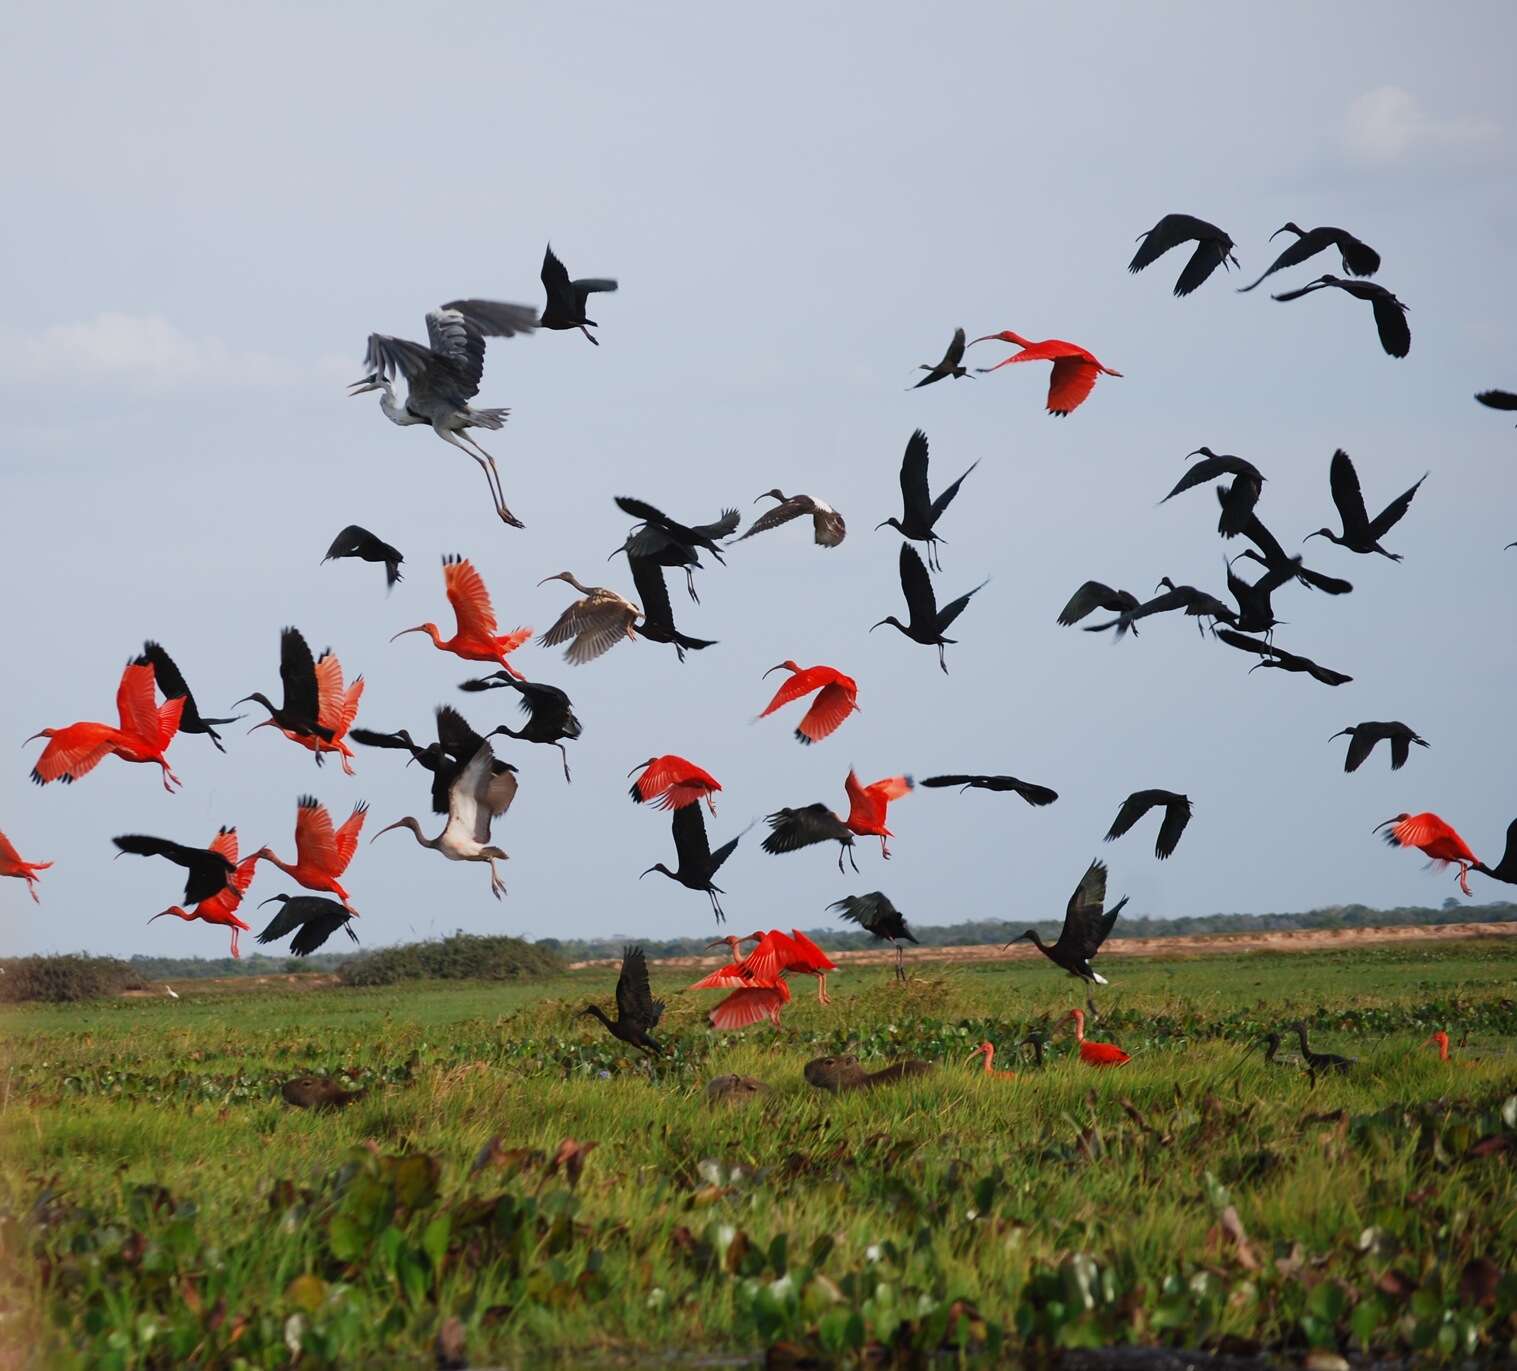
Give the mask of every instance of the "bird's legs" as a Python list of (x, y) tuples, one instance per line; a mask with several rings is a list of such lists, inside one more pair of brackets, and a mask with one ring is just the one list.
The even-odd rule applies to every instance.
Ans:
[(936, 645), (939, 655), (940, 667), (944, 674), (948, 674), (946, 666), (946, 661), (944, 647), (944, 643), (940, 642)]
[(498, 901), (506, 892), (506, 888), (495, 867), (495, 858), (485, 858), (489, 868), (492, 894)]
[(492, 500), (498, 515), (504, 522), (519, 528), (524, 526), (511, 512), (506, 505), (495, 459), (472, 438), (446, 430), (434, 429), (441, 437), (467, 454), (479, 464), (486, 477)]
[(566, 750), (561, 742), (556, 742), (555, 745), (561, 753), (566, 782), (570, 782), (571, 780)]
[(583, 323), (577, 326), (580, 330), (594, 345), (599, 346), (598, 339), (591, 333), (586, 325)]
[(895, 970), (897, 982), (903, 983), (907, 980), (904, 970), (903, 959), (903, 950), (898, 941), (896, 944), (896, 966)]
[(1459, 860), (1459, 884), (1461, 889), (1466, 896), (1472, 895), (1467, 878), (1470, 867), (1468, 863)]
[(687, 590), (690, 598), (694, 603), (699, 604), (699, 597), (694, 585), (693, 576), (693, 568), (686, 566), (685, 573), (687, 581)]
[(819, 1004), (824, 1005), (830, 1004), (830, 998), (826, 991), (826, 972), (818, 973), (818, 1000)]
[[(175, 786), (181, 786), (182, 782), (169, 767), (166, 761), (161, 757), (157, 759), (162, 770), (161, 777), (165, 791), (173, 795)], [(172, 780), (173, 785), (169, 784)]]
[(717, 897), (719, 888), (712, 885), (707, 887), (707, 891), (717, 923), (725, 923), (725, 917)]
[(838, 865), (840, 874), (845, 874), (843, 865), (844, 855), (846, 854), (856, 873), (860, 870), (853, 855), (851, 844), (846, 846), (840, 844), (840, 851), (838, 859)]
[(883, 834), (880, 838), (881, 843), (882, 857), (885, 861), (890, 859), (890, 854), (888, 850), (887, 839)]

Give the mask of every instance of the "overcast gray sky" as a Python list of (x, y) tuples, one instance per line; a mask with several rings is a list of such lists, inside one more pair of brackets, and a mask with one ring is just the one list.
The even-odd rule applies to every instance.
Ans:
[[(695, 522), (777, 485), (827, 498), (849, 519), (847, 543), (825, 552), (801, 525), (745, 543), (702, 578), (700, 607), (670, 584), (680, 627), (721, 644), (678, 665), (669, 649), (640, 641), (579, 669), (534, 644), (513, 659), (530, 676), (568, 688), (585, 725), (566, 787), (555, 750), (499, 741), (523, 774), (518, 802), (498, 829), (510, 895), (497, 905), (482, 868), (447, 863), (400, 832), (362, 849), (347, 877), (367, 945), (461, 928), (535, 935), (700, 933), (713, 927), (706, 899), (639, 870), (673, 856), (667, 817), (629, 804), (624, 772), (654, 752), (689, 755), (723, 781), (713, 844), (782, 804), (844, 803), (843, 776), (1005, 770), (1060, 790), (1056, 805), (921, 790), (892, 807), (893, 861), (860, 840), (861, 876), (839, 876), (832, 847), (771, 859), (756, 826), (720, 875), (732, 929), (818, 924), (841, 894), (883, 887), (916, 922), (1055, 915), (1098, 853), (1135, 914), (1176, 915), (1440, 901), (1457, 888), (1369, 834), (1398, 810), (1437, 810), (1493, 863), (1516, 805), (1512, 718), (1517, 430), (1470, 394), (1517, 383), (1510, 249), (1517, 236), (1510, 6), (1279, 5), (1242, 14), (1202, 3), (1084, 9), (1043, 5), (696, 7), (183, 5), (13, 8), (0, 55), (9, 211), (0, 222), (3, 576), (7, 623), (0, 724), (14, 751), (0, 779), (0, 826), (30, 859), (53, 859), (38, 909), (18, 881), (0, 888), (8, 949), (225, 954), (224, 931), (145, 918), (177, 896), (176, 872), (161, 861), (112, 860), (111, 835), (141, 830), (201, 844), (224, 822), (290, 856), (295, 796), (314, 790), (341, 819), (359, 797), (372, 804), (370, 832), (408, 812), (434, 832), (423, 775), (363, 749), (352, 780), (269, 732), (174, 743), (183, 794), (165, 796), (155, 770), (110, 759), (76, 786), (31, 787), (26, 734), (79, 719), (112, 720), (120, 667), (149, 635), (169, 647), (208, 714), (277, 681), (277, 631), (291, 622), (369, 681), (359, 723), (427, 733), (433, 704), (451, 700), (481, 729), (517, 716), (508, 697), (457, 694), (472, 667), (394, 631), (433, 618), (451, 632), (438, 558), (463, 552), (485, 575), (504, 626), (548, 627), (570, 595), (537, 579), (563, 569), (631, 593), (613, 494), (637, 494)], [(1062, 602), (1088, 576), (1147, 594), (1162, 574), (1222, 592), (1222, 544), (1209, 491), (1156, 506), (1199, 444), (1249, 457), (1269, 478), (1259, 512), (1288, 548), (1333, 516), (1326, 471), (1335, 446), (1354, 454), (1372, 508), (1432, 473), (1391, 542), (1403, 565), (1308, 543), (1311, 563), (1355, 582), (1349, 598), (1281, 592), (1279, 642), (1354, 675), (1341, 690), (1267, 671), (1168, 617), (1119, 645), (1053, 623)], [(495, 521), (478, 471), (463, 455), (345, 395), (371, 329), (422, 339), (427, 308), (462, 294), (541, 303), (537, 272), (549, 238), (573, 273), (619, 276), (621, 293), (596, 300), (602, 347), (566, 333), (491, 343), (480, 402), (514, 411), (491, 446), (524, 532)], [(981, 461), (945, 522), (943, 595), (992, 580), (960, 620), (945, 679), (932, 652), (870, 623), (902, 610), (896, 564), (899, 457), (915, 426), (930, 434), (935, 488)], [(1290, 306), (1232, 293), (1280, 250), (1265, 238), (1287, 220), (1344, 225), (1382, 252), (1381, 280), (1411, 305), (1411, 357), (1383, 355), (1367, 307), (1330, 292)], [(936, 359), (956, 326), (1077, 340), (1121, 372), (1066, 421), (1043, 414), (1046, 366), (908, 393), (915, 363)], [(834, 664), (858, 678), (862, 711), (817, 748), (791, 741), (796, 709), (754, 725), (782, 658)], [(1133, 239), (1167, 211), (1198, 213), (1231, 232), (1245, 271), (1174, 300), (1182, 252), (1129, 277)], [(1173, 860), (1153, 859), (1154, 818), (1117, 845), (1099, 841), (1127, 792), (1152, 785), (1188, 792), (1196, 815)], [(1394, 777), (1384, 754), (1345, 777), (1343, 725), (1394, 717), (1432, 742)], [(387, 599), (378, 567), (319, 560), (344, 523), (366, 524), (406, 553), (406, 581)], [(251, 899), (296, 887), (262, 867)], [(1326, 255), (1279, 285), (1340, 269)], [(1476, 876), (1477, 899), (1511, 894)]]

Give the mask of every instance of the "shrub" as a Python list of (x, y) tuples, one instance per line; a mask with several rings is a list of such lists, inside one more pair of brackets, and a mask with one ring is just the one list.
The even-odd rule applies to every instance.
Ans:
[(350, 959), (339, 968), (339, 979), (348, 986), (384, 986), (410, 980), (440, 979), (521, 980), (546, 978), (566, 971), (566, 963), (552, 951), (510, 936), (484, 936), (457, 932), (451, 937), (384, 948)]
[(125, 962), (115, 958), (89, 956), (82, 954), (40, 955), (8, 960), (3, 965), (4, 976), (0, 976), (0, 1001), (15, 1003), (36, 1001), (59, 1003), (74, 1002), (114, 995), (124, 990), (145, 988), (142, 978)]

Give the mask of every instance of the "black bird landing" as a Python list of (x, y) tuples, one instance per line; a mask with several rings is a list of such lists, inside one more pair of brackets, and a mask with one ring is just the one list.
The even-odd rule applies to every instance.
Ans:
[(683, 662), (687, 650), (699, 651), (715, 644), (716, 640), (703, 640), (686, 635), (678, 630), (672, 617), (672, 606), (662, 568), (657, 560), (628, 554), (628, 562), (643, 614), (635, 626), (636, 632), (646, 640), (675, 646), (678, 660)]
[(226, 752), (215, 726), (238, 722), (243, 716), (207, 719), (201, 716), (194, 698), (177, 666), (159, 643), (150, 640), (144, 643), (143, 657), (152, 665), (157, 686), (166, 699), (183, 698), (184, 702), (178, 732), (183, 733), (207, 735), (219, 751)]
[(517, 740), (557, 746), (561, 754), (566, 781), (571, 780), (566, 751), (562, 745), (563, 740), (574, 740), (581, 736), (582, 726), (573, 711), (570, 699), (563, 690), (550, 685), (519, 680), (503, 670), (486, 677), (463, 682), (458, 689), (467, 692), (476, 692), (499, 688), (509, 688), (517, 691), (519, 707), (529, 716), (519, 731), (502, 724), (491, 731)]
[(645, 954), (640, 946), (625, 947), (615, 993), (618, 1017), (613, 1021), (596, 1005), (587, 1005), (580, 1014), (596, 1017), (614, 1037), (654, 1056), (661, 1054), (661, 1046), (650, 1034), (659, 1022), (666, 1005), (652, 997)]
[(260, 907), (274, 901), (282, 902), (282, 907), (255, 940), (260, 944), (268, 944), (295, 932), (289, 949), (292, 956), (303, 957), (317, 950), (339, 929), (343, 929), (355, 944), (359, 941), (351, 925), (351, 912), (335, 900), (313, 895), (292, 896), (280, 894), (261, 902)]
[(1229, 561), (1225, 568), (1228, 591), (1238, 605), (1235, 627), (1240, 632), (1269, 634), (1280, 621), (1273, 614), (1272, 595), (1285, 584), (1297, 577), (1301, 563), (1299, 556), (1276, 568), (1269, 569), (1253, 583), (1244, 582), (1233, 570), (1233, 562)]
[(1365, 555), (1377, 553), (1399, 563), (1402, 557), (1383, 548), (1379, 541), (1405, 516), (1413, 499), (1428, 473), (1384, 508), (1375, 519), (1369, 520), (1355, 466), (1347, 453), (1340, 449), (1334, 453), (1330, 466), (1330, 488), (1343, 528), (1342, 536), (1325, 527), (1306, 537), (1322, 536), (1351, 551)]
[(1138, 608), (1140, 603), (1136, 596), (1124, 590), (1117, 590), (1095, 580), (1088, 580), (1079, 587), (1059, 614), (1057, 621), (1061, 626), (1072, 626), (1099, 608), (1110, 613), (1123, 614)]
[(210, 899), (228, 886), (235, 871), (235, 865), (221, 853), (208, 849), (188, 847), (165, 839), (142, 835), (116, 836), (113, 841), (120, 854), (163, 857), (189, 871), (184, 893), (184, 903), (188, 906)]
[(762, 843), (763, 851), (775, 855), (795, 851), (821, 842), (834, 841), (839, 843), (838, 869), (842, 872), (845, 852), (856, 873), (858, 869), (853, 853), (854, 835), (843, 820), (821, 802), (799, 808), (782, 808), (765, 819), (772, 830)]
[(1336, 247), (1339, 252), (1343, 270), (1353, 276), (1374, 276), (1382, 263), (1378, 253), (1346, 230), (1329, 226), (1321, 226), (1305, 232), (1293, 222), (1289, 222), (1270, 236), (1271, 240), (1283, 233), (1295, 234), (1295, 239), (1253, 283), (1239, 289), (1239, 294), (1251, 291), (1274, 272), (1302, 264), (1326, 249)]
[(1138, 273), (1177, 245), (1194, 240), (1198, 245), (1177, 281), (1173, 292), (1176, 297), (1187, 296), (1205, 282), (1219, 264), (1237, 266), (1238, 262), (1232, 251), (1234, 244), (1230, 236), (1213, 224), (1185, 214), (1167, 214), (1152, 229), (1138, 236), (1142, 241), (1128, 268), (1130, 273)]
[(673, 810), (672, 832), (679, 868), (673, 872), (660, 862), (641, 873), (640, 879), (655, 870), (690, 889), (707, 893), (717, 922), (725, 922), (725, 916), (717, 896), (727, 893), (713, 883), (713, 877), (734, 851), (742, 837), (741, 833), (712, 853), (699, 804), (692, 804)]
[(1049, 959), (1072, 975), (1094, 984), (1109, 984), (1090, 964), (1109, 935), (1119, 914), (1128, 901), (1125, 896), (1109, 911), (1103, 912), (1106, 894), (1107, 868), (1101, 860), (1094, 860), (1081, 878), (1067, 905), (1065, 920), (1059, 938), (1052, 946), (1044, 943), (1036, 929), (1030, 929), (1004, 946), (1003, 951), (1020, 939), (1030, 940)]
[(945, 774), (924, 779), (919, 784), (928, 788), (961, 787), (961, 792), (976, 788), (997, 792), (1013, 791), (1021, 796), (1028, 804), (1036, 807), (1049, 805), (1058, 799), (1058, 793), (1047, 787), (1023, 781), (1013, 776), (1000, 775)]
[(1155, 845), (1155, 856), (1160, 860), (1165, 860), (1173, 853), (1192, 815), (1192, 807), (1188, 797), (1161, 789), (1151, 789), (1132, 793), (1122, 804), (1104, 841), (1111, 842), (1125, 835), (1153, 807), (1164, 806), (1165, 815), (1159, 829)]
[(1340, 1055), (1315, 1052), (1310, 1048), (1307, 1037), (1307, 1029), (1304, 1021), (1298, 1021), (1288, 1026), (1297, 1034), (1303, 1061), (1315, 1084), (1316, 1073), (1331, 1071), (1341, 1075), (1347, 1075), (1355, 1060)]
[(1411, 333), (1405, 316), (1409, 307), (1401, 301), (1386, 287), (1371, 282), (1348, 280), (1331, 275), (1325, 275), (1299, 289), (1272, 296), (1276, 302), (1290, 302), (1322, 289), (1330, 287), (1340, 289), (1357, 299), (1371, 303), (1378, 333), (1383, 350), (1394, 359), (1408, 356), (1411, 344)]
[(902, 624), (895, 616), (888, 616), (871, 627), (870, 631), (886, 624), (892, 625), (906, 636), (923, 645), (937, 647), (941, 671), (947, 674), (944, 647), (957, 641), (945, 636), (946, 631), (967, 607), (972, 597), (988, 583), (988, 579), (939, 610), (929, 574), (919, 554), (907, 543), (902, 543), (898, 568), (909, 615), (909, 624)]
[(891, 517), (876, 526), (876, 530), (888, 526), (894, 528), (909, 540), (925, 542), (928, 546), (928, 560), (934, 569), (941, 570), (937, 546), (942, 541), (934, 531), (938, 521), (957, 494), (964, 480), (978, 466), (978, 460), (934, 500), (930, 498), (928, 479), (929, 445), (927, 435), (919, 428), (911, 436), (906, 447), (900, 471), (900, 483), (903, 500), (903, 516), (899, 519)]
[(958, 327), (942, 359), (937, 364), (922, 364), (917, 368), (930, 373), (911, 388), (920, 388), (950, 377), (957, 379), (971, 374), (962, 364), (966, 346), (966, 330)]
[(1188, 454), (1187, 458), (1201, 456), (1206, 459), (1192, 467), (1159, 503), (1164, 503), (1184, 491), (1228, 475), (1234, 477), (1229, 486), (1220, 492), (1222, 508), (1217, 531), (1225, 538), (1231, 538), (1242, 532), (1260, 497), (1265, 478), (1255, 465), (1233, 455), (1219, 455), (1204, 446)]
[(333, 559), (356, 558), (367, 562), (385, 564), (387, 587), (391, 588), (402, 579), (400, 567), (405, 558), (397, 549), (381, 540), (369, 530), (355, 524), (347, 526), (335, 537), (322, 563)]
[[(416, 744), (407, 730), (386, 733), (365, 729), (354, 729), (349, 735), (354, 741), (366, 746), (409, 751), (412, 760), (432, 774), (431, 799), (434, 814), (449, 814), (449, 793), (465, 767), (485, 743), (484, 737), (475, 732), (459, 712), (449, 706), (438, 706), (435, 711), (437, 741), (422, 748)], [(499, 776), (517, 768), (492, 756), (492, 775)], [(495, 729), (491, 736), (505, 729)]]
[(1306, 673), (1325, 685), (1338, 686), (1351, 682), (1353, 677), (1322, 666), (1308, 658), (1293, 654), (1262, 640), (1249, 637), (1229, 629), (1217, 631), (1217, 637), (1226, 644), (1238, 650), (1256, 653), (1263, 659), (1250, 669), (1250, 673), (1262, 667), (1274, 668), (1297, 673)]
[(1473, 397), (1481, 404), (1494, 409), (1505, 411), (1517, 410), (1517, 394), (1499, 389), (1493, 389), (1478, 393)]
[(276, 708), (261, 692), (256, 692), (235, 703), (254, 701), (263, 705), (271, 716), (266, 722), (290, 733), (330, 741), (334, 733), (318, 723), (319, 699), (314, 658), (303, 636), (297, 628), (287, 627), (280, 632), (280, 673), (283, 691), (282, 705)]
[(622, 511), (641, 521), (608, 560), (624, 552), (630, 561), (634, 559), (649, 560), (660, 567), (685, 568), (688, 592), (692, 601), (699, 602), (693, 580), (693, 571), (702, 568), (698, 550), (702, 548), (712, 551), (718, 562), (724, 562), (716, 541), (730, 536), (740, 524), (736, 509), (724, 509), (718, 520), (698, 526), (686, 526), (669, 519), (654, 507), (634, 498), (617, 497), (615, 502)]
[(1117, 619), (1102, 624), (1086, 626), (1086, 632), (1101, 632), (1115, 628), (1118, 640), (1134, 627), (1136, 621), (1150, 615), (1182, 609), (1187, 616), (1197, 618), (1197, 631), (1204, 634), (1206, 626), (1199, 621), (1211, 618), (1213, 631), (1218, 620), (1232, 624), (1236, 617), (1231, 609), (1214, 597), (1190, 585), (1177, 585), (1167, 576), (1159, 580), (1158, 587), (1166, 587), (1166, 593), (1158, 595), (1135, 608), (1119, 614)]
[(896, 951), (896, 980), (906, 980), (903, 963), (903, 951), (900, 940), (918, 943), (907, 927), (905, 917), (881, 891), (875, 891), (864, 895), (845, 897), (828, 905), (828, 909), (838, 911), (839, 917), (857, 924), (879, 941), (893, 943)]
[(615, 292), (618, 288), (618, 281), (608, 278), (588, 278), (571, 280), (565, 267), (547, 245), (540, 275), (546, 294), (546, 301), (538, 325), (544, 329), (559, 330), (580, 329), (590, 341), (598, 346), (598, 339), (588, 331), (592, 327), (599, 327), (586, 313), (589, 294)]
[[(1255, 544), (1255, 549), (1248, 549), (1238, 555), (1254, 560), (1273, 572), (1287, 566), (1293, 567), (1296, 580), (1309, 588), (1318, 589), (1329, 595), (1349, 594), (1353, 588), (1350, 582), (1314, 571), (1302, 565), (1300, 558), (1287, 557), (1278, 541), (1254, 512), (1244, 523), (1240, 531), (1244, 537)], [(1220, 504), (1225, 498), (1225, 493), (1220, 488), (1217, 493)]]
[(1500, 862), (1494, 868), (1477, 861), (1472, 869), (1501, 882), (1517, 885), (1517, 819), (1514, 819), (1507, 828), (1504, 852)]
[(1391, 742), (1392, 770), (1399, 770), (1404, 766), (1410, 756), (1410, 745), (1415, 744), (1427, 748), (1429, 744), (1404, 723), (1368, 721), (1347, 727), (1329, 739), (1347, 735), (1351, 738), (1344, 766), (1345, 773), (1355, 772), (1370, 755), (1378, 743), (1387, 739)]

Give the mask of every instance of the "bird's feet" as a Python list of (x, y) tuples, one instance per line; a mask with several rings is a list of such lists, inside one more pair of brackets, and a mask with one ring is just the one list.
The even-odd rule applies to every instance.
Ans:
[(497, 513), (503, 522), (514, 528), (525, 529), (525, 524), (516, 517), (503, 503), (497, 506)]

